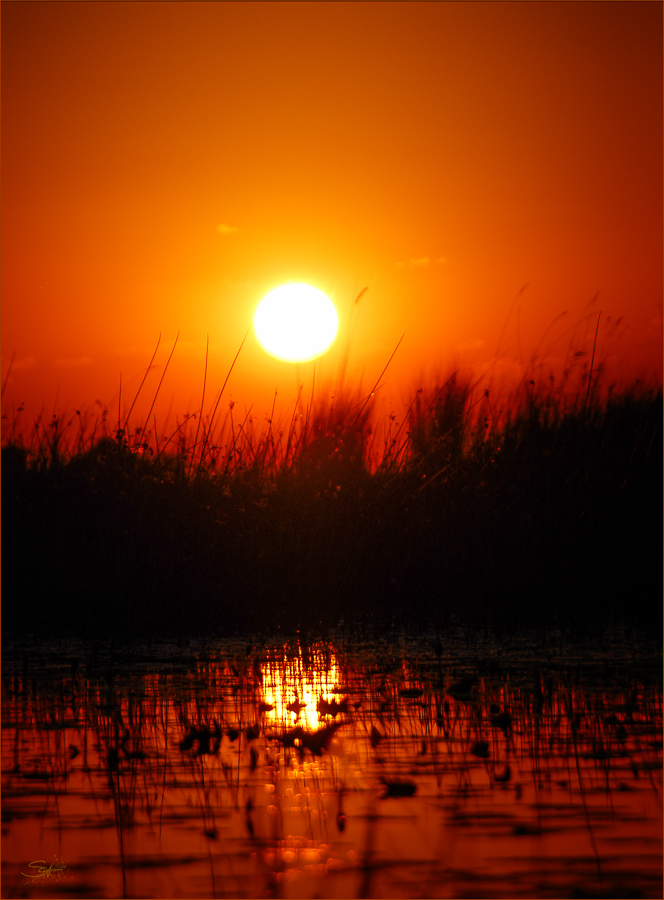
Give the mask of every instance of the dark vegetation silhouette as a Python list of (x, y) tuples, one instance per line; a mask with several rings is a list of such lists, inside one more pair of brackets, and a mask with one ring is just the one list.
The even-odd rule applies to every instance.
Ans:
[(2, 451), (3, 627), (6, 631), (99, 634), (227, 633), (243, 629), (323, 631), (344, 621), (347, 625), (491, 628), (500, 633), (526, 628), (599, 629), (616, 620), (661, 628), (661, 556), (662, 394), (660, 386), (600, 387), (600, 366), (572, 384), (529, 378), (501, 403), (486, 390), (479, 392), (459, 373), (417, 392), (405, 417), (376, 422), (373, 392), (352, 394), (341, 385), (332, 398), (300, 396), (290, 419), (279, 424), (272, 415), (261, 428), (229, 404), (222, 422), (222, 388), (207, 415), (186, 416), (170, 434), (159, 433), (154, 419), (132, 429), (128, 413), (111, 426), (108, 411), (97, 417), (79, 410), (24, 428), (20, 409), (6, 428)]

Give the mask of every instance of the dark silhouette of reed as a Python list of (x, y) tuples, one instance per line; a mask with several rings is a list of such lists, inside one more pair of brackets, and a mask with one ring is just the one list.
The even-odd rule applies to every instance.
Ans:
[(73, 634), (223, 633), (250, 627), (294, 633), (298, 628), (324, 630), (343, 622), (387, 627), (392, 624), (445, 628), (461, 623), (509, 632), (523, 627), (601, 630), (615, 618), (661, 626), (661, 539), (662, 391), (639, 383), (620, 389), (605, 383), (594, 345), (590, 368), (556, 381), (539, 379), (535, 364), (528, 378), (504, 398), (479, 388), (459, 372), (417, 391), (405, 414), (378, 421), (374, 406), (380, 378), (369, 393), (351, 392), (341, 381), (333, 398), (319, 386), (303, 413), (298, 400), (289, 419), (278, 423), (274, 411), (261, 431), (249, 412), (238, 420), (231, 402), (224, 420), (221, 401), (236, 358), (206, 415), (207, 364), (200, 408), (169, 432), (160, 431), (152, 414), (168, 362), (143, 425), (133, 427), (130, 418), (145, 380), (114, 430), (106, 411), (39, 418), (26, 430), (11, 422), (2, 449), (3, 629)]

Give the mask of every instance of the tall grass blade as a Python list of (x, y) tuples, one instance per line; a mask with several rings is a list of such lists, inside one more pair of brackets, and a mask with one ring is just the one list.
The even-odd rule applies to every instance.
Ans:
[(3, 382), (0, 394), (0, 397), (4, 395), (5, 388), (6, 386), (12, 370), (16, 353), (15, 350), (12, 355), (7, 373)]
[[(204, 375), (202, 396), (199, 415), (191, 457), (189, 469), (189, 476), (191, 475), (196, 447), (198, 446), (198, 437), (203, 414), (206, 385), (208, 361), (209, 343), (209, 335), (206, 336), (206, 351)], [(202, 464), (202, 453), (199, 462), (199, 471)]]
[[(218, 396), (208, 425), (207, 434), (208, 439), (212, 432), (213, 423), (217, 412), (218, 406), (228, 381), (249, 333), (249, 329), (248, 329), (233, 360), (225, 379), (220, 392)], [(202, 449), (201, 458), (201, 464), (203, 463), (208, 447), (208, 443), (206, 438), (206, 443)]]
[(125, 434), (127, 431), (128, 425), (130, 417), (146, 379), (151, 369), (158, 350), (161, 338), (161, 334), (160, 332), (155, 350), (141, 382), (135, 396), (125, 420), (124, 428)]
[(585, 414), (589, 396), (591, 385), (597, 338), (601, 313), (601, 311), (598, 315), (594, 339), (590, 370), (589, 373), (587, 390), (583, 410)]
[(152, 404), (148, 412), (146, 419), (146, 423), (148, 423), (153, 410), (162, 384), (175, 349), (179, 338), (179, 330), (175, 339), (174, 344), (165, 366), (152, 402)]
[(371, 391), (367, 396), (355, 419), (349, 428), (352, 431), (357, 423), (360, 419), (367, 405), (370, 401), (378, 387), (380, 382), (389, 366), (405, 336), (405, 333), (402, 335), (375, 383)]

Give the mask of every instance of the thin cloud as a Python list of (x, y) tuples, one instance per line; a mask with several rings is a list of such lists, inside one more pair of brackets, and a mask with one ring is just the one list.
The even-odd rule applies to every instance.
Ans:
[(471, 338), (459, 344), (457, 349), (461, 353), (474, 352), (482, 349), (488, 344), (485, 340), (477, 338)]
[(58, 368), (83, 368), (88, 366), (93, 362), (93, 358), (88, 356), (82, 356), (84, 357), (64, 358), (56, 358), (55, 365)]
[(422, 268), (427, 266), (431, 263), (429, 257), (423, 257), (419, 258), (412, 258), (405, 261), (401, 261), (396, 264), (398, 268)]
[(396, 264), (397, 268), (423, 268), (431, 266), (440, 266), (444, 265), (448, 262), (449, 258), (444, 256), (432, 259), (427, 256), (417, 258), (412, 258), (405, 261), (401, 261)]
[[(36, 361), (35, 357), (31, 355), (17, 360), (14, 355), (8, 365), (2, 381), (2, 395), (4, 396), (5, 389), (8, 383), (14, 384), (14, 375), (17, 370), (25, 370), (34, 368)], [(2, 360), (2, 368), (5, 369), (5, 360)]]
[(240, 230), (237, 226), (233, 226), (226, 223), (220, 223), (217, 227), (217, 233), (223, 237), (235, 234)]
[(125, 356), (132, 355), (143, 352), (141, 349), (136, 346), (130, 346), (124, 345), (115, 347), (112, 352), (117, 355), (121, 356)]
[(36, 358), (32, 355), (31, 355), (17, 359), (13, 359), (10, 365), (11, 370), (16, 371), (34, 368), (37, 362)]

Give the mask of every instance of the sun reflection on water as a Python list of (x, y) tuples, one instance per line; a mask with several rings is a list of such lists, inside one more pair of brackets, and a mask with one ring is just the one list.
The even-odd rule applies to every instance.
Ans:
[(339, 672), (335, 653), (329, 647), (317, 646), (304, 652), (299, 643), (296, 649), (283, 654), (268, 654), (260, 666), (263, 703), (272, 708), (264, 710), (265, 724), (273, 726), (299, 725), (310, 731), (319, 728), (322, 717), (317, 709), (320, 700), (330, 701), (339, 697), (338, 684)]

